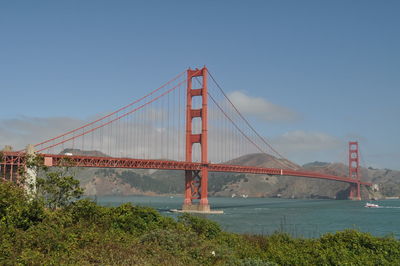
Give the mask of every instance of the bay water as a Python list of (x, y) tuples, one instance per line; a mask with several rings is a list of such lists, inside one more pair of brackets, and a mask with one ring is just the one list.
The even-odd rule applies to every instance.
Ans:
[[(219, 223), (224, 230), (232, 232), (258, 234), (271, 234), (277, 231), (288, 233), (294, 237), (317, 237), (328, 232), (334, 232), (346, 229), (355, 229), (378, 236), (393, 235), (400, 240), (400, 200), (373, 201), (374, 204), (378, 204), (380, 208), (364, 208), (366, 201), (332, 200), (310, 200), (267, 198), (235, 198), (211, 197), (209, 199), (212, 209), (223, 210), (223, 214), (200, 215)], [(170, 209), (180, 209), (183, 201), (183, 197), (160, 197), (138, 196), (104, 196), (95, 198), (98, 204), (106, 206), (117, 206), (123, 203), (130, 202), (136, 205), (153, 207), (164, 215), (176, 218), (180, 214), (171, 212)]]

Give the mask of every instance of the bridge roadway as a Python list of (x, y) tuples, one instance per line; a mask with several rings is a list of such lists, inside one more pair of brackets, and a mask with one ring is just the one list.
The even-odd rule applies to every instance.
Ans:
[[(164, 160), (136, 159), (128, 158), (101, 157), (85, 156), (79, 156), (75, 155), (71, 156), (50, 154), (37, 154), (44, 157), (44, 164), (47, 166), (59, 166), (82, 167), (107, 168), (147, 169), (176, 170), (200, 170), (204, 166), (208, 167), (209, 172), (227, 172), (238, 173), (261, 174), (274, 175), (303, 177), (330, 180), (356, 184), (359, 182), (356, 179), (308, 171), (289, 170), (276, 168), (268, 168), (236, 165), (214, 164), (212, 163), (205, 165), (201, 163)], [(24, 153), (9, 152), (3, 154), (3, 160), (1, 164), (14, 165), (20, 165), (24, 164), (25, 157)], [(366, 182), (360, 182), (361, 185), (371, 186), (373, 184)]]

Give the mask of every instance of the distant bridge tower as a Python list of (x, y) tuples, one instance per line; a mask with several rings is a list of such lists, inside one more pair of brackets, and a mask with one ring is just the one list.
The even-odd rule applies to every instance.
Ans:
[(361, 171), (359, 161), (359, 147), (358, 142), (349, 142), (349, 177), (357, 180), (357, 183), (354, 183), (350, 184), (350, 188), (349, 199), (354, 200), (361, 200), (360, 188), (361, 176)]
[[(186, 162), (192, 162), (193, 156), (193, 144), (199, 143), (201, 147), (201, 170), (185, 170), (185, 197), (182, 209), (185, 211), (201, 211), (205, 212), (210, 211), (210, 206), (208, 202), (208, 144), (207, 113), (208, 109), (207, 78), (207, 67), (202, 67), (204, 68), (195, 70), (187, 69), (187, 96), (186, 119)], [(197, 134), (193, 134), (193, 128), (192, 123), (194, 118), (199, 118), (201, 121), (201, 133)], [(192, 97), (202, 97), (202, 107), (199, 109), (192, 109)], [(194, 89), (192, 87), (192, 80), (197, 77), (202, 77), (202, 87)]]

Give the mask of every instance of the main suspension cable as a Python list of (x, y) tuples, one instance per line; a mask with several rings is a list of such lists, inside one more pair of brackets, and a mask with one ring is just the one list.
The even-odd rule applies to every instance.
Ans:
[(249, 122), (241, 113), (237, 108), (232, 102), (226, 94), (222, 88), (210, 72), (207, 70), (208, 73), (215, 84), (221, 92), (234, 109), (236, 112), (247, 125), (256, 135), (262, 142), (266, 145), (276, 154), (282, 159), (286, 160), (288, 162), (292, 165), (291, 167), (297, 168), (297, 166), (281, 154), (274, 148), (273, 149), (272, 145), (267, 142), (264, 137), (261, 136)]

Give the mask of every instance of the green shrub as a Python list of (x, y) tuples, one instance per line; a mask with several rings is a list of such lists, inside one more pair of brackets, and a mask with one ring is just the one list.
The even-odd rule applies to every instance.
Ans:
[(364, 263), (365, 265), (392, 264), (396, 262), (400, 263), (400, 241), (395, 239), (392, 237), (375, 237), (368, 233), (365, 233), (354, 230), (345, 230), (334, 234), (330, 233), (326, 234), (319, 239), (320, 245), (320, 250), (323, 250), (328, 260), (332, 263), (342, 262), (346, 260), (354, 260), (354, 262)]
[(47, 207), (52, 209), (61, 208), (68, 206), (73, 200), (78, 199), (83, 195), (83, 189), (79, 185), (80, 182), (71, 175), (68, 175), (68, 169), (63, 168), (53, 171), (45, 170), (43, 176), (37, 178), (37, 193), (43, 198), (45, 202)]
[(199, 235), (204, 237), (210, 239), (217, 237), (221, 232), (222, 231), (220, 226), (216, 222), (195, 216), (186, 213), (182, 215), (178, 218), (179, 222), (190, 228)]
[(238, 264), (241, 266), (276, 266), (279, 265), (274, 262), (272, 262), (264, 261), (258, 258), (248, 258), (240, 260)]
[(37, 265), (41, 264), (50, 265), (62, 264), (79, 265), (99, 264), (104, 265), (238, 265), (400, 265), (400, 241), (391, 237), (375, 237), (370, 234), (351, 230), (327, 234), (317, 239), (303, 239), (293, 238), (286, 234), (278, 233), (269, 236), (245, 235), (223, 232), (218, 224), (203, 218), (186, 214), (179, 217), (177, 221), (163, 216), (154, 209), (126, 204), (110, 208), (100, 206), (89, 200), (81, 200), (73, 202), (62, 208), (51, 210), (44, 209), (42, 201), (29, 198), (23, 189), (9, 183), (0, 183), (0, 265)]
[(98, 205), (96, 203), (89, 199), (83, 199), (72, 203), (72, 204), (65, 209), (65, 212), (70, 214), (72, 219), (75, 223), (81, 222), (94, 223), (101, 223), (102, 219), (106, 216), (109, 211), (110, 210), (106, 208)]
[(110, 210), (112, 227), (116, 229), (119, 229), (127, 232), (140, 234), (147, 231), (152, 230), (159, 228), (167, 227), (171, 220), (162, 216), (155, 210), (151, 208), (146, 207), (134, 206), (130, 203), (126, 203)]
[(33, 198), (29, 198), (24, 189), (10, 182), (0, 182), (0, 226), (15, 228), (19, 228), (25, 230), (31, 226), (35, 224), (39, 223), (45, 218), (45, 213), (43, 203), (40, 199)]

